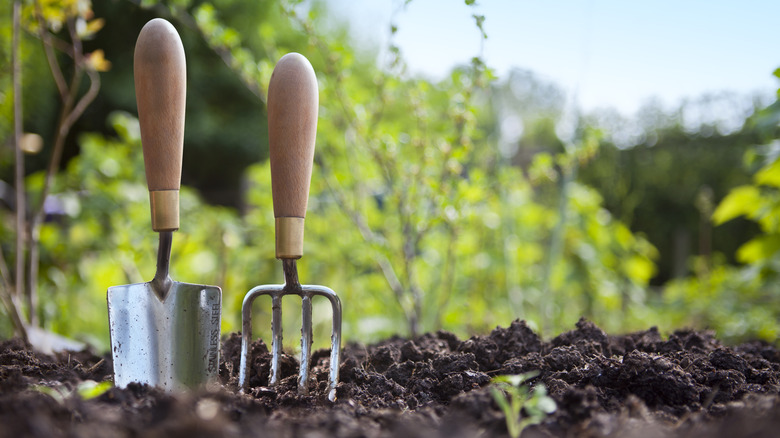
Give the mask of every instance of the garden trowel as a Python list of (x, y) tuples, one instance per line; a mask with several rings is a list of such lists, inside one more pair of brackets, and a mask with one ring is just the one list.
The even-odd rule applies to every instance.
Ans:
[(215, 379), (218, 371), (221, 312), (221, 291), (219, 287), (175, 282), (168, 275), (173, 232), (179, 228), (179, 194), (183, 146), (186, 76), (184, 51), (179, 35), (170, 23), (162, 19), (153, 19), (144, 26), (139, 35), (134, 52), (134, 78), (147, 182), (150, 195), (152, 229), (160, 233), (156, 274), (151, 282), (117, 286), (108, 289), (107, 296), (115, 385), (123, 388), (133, 381), (172, 390), (196, 387)]

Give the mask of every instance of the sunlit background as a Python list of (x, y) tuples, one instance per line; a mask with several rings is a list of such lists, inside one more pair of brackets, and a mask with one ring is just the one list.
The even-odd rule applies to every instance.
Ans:
[[(181, 228), (174, 238), (172, 275), (178, 280), (223, 287), (223, 333), (240, 330), (240, 300), (252, 285), (282, 282), (281, 265), (274, 258), (265, 96), (273, 65), (284, 53), (296, 50), (311, 59), (321, 85), (318, 141), (306, 228), (306, 254), (299, 264), (302, 282), (330, 286), (343, 297), (346, 339), (369, 341), (394, 334), (411, 335), (442, 329), (469, 337), (521, 318), (547, 337), (568, 329), (582, 316), (613, 333), (658, 326), (665, 333), (683, 327), (710, 328), (727, 342), (755, 338), (776, 341), (780, 311), (780, 215), (777, 81), (780, 5), (771, 2), (469, 1), (238, 1), (21, 0), (20, 41), (13, 40), (13, 14), (0, 15), (0, 112), (0, 271), (3, 302), (0, 335), (9, 337), (33, 326), (107, 349), (108, 337), (105, 293), (108, 286), (147, 281), (154, 275), (157, 236), (151, 231), (132, 76), (132, 49), (141, 26), (154, 16), (169, 19), (181, 34), (187, 57), (188, 85)], [(12, 49), (19, 48), (23, 121), (18, 142), (24, 163), (23, 192), (17, 192)], [(285, 302), (285, 342), (295, 349), (300, 328), (299, 300)], [(314, 302), (316, 346), (328, 344), (331, 311), (327, 302)], [(256, 301), (256, 321), (268, 321), (270, 302)], [(270, 323), (257, 323), (256, 335), (268, 339)]]

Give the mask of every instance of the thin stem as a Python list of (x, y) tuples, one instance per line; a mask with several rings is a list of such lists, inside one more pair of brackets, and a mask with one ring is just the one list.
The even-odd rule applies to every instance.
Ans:
[(10, 318), (16, 332), (18, 336), (28, 343), (29, 341), (26, 328), (23, 320), (23, 316), (19, 310), (18, 300), (14, 296), (12, 292), (13, 288), (10, 283), (8, 267), (2, 252), (0, 249), (0, 278), (2, 282), (0, 289), (0, 299), (3, 303)]
[(454, 287), (456, 259), (455, 254), (455, 245), (457, 237), (457, 232), (454, 226), (447, 224), (448, 236), (448, 242), (447, 246), (446, 257), (439, 281), (435, 288), (431, 293), (435, 300), (435, 304), (432, 309), (434, 316), (432, 323), (434, 329), (441, 329), (441, 323), (442, 315), (446, 309)]
[(86, 93), (82, 96), (64, 121), (63, 126), (69, 132), (73, 125), (81, 116), (92, 101), (97, 97), (101, 84), (99, 75), (96, 71), (87, 69), (86, 72), (90, 80), (90, 87)]
[(59, 93), (62, 100), (65, 100), (68, 93), (68, 90), (64, 76), (55, 55), (53, 48), (54, 44), (52, 43), (51, 36), (48, 32), (39, 1), (35, 2), (36, 15), (39, 26), (40, 37), (43, 42), (44, 50), (56, 85)]
[[(13, 83), (14, 140), (15, 148), (15, 182), (16, 236), (15, 285), (14, 292), (16, 299), (24, 295), (25, 275), (26, 243), (26, 202), (24, 178), (25, 174), (24, 156), (21, 147), (23, 112), (22, 108), (21, 63), (19, 55), (20, 37), (20, 23), (21, 7), (20, 0), (15, 0), (13, 7), (12, 67)], [(34, 313), (32, 309), (29, 309), (32, 322)]]
[(398, 208), (400, 220), (403, 225), (403, 234), (404, 238), (403, 251), (403, 263), (406, 280), (412, 300), (412, 309), (411, 318), (407, 318), (408, 326), (411, 337), (417, 337), (419, 330), (419, 320), (422, 313), (421, 305), (422, 293), (415, 280), (414, 260), (416, 259), (417, 249), (414, 244), (414, 232), (411, 220), (410, 215), (405, 212), (404, 196), (399, 196)]
[[(13, 289), (8, 265), (0, 247), (0, 277), (2, 281), (2, 289), (0, 296), (17, 334), (27, 343), (29, 339), (19, 304), (20, 291)], [(21, 131), (20, 127), (21, 123), (21, 99), (20, 84), (21, 80), (20, 71), (17, 67), (21, 64), (18, 56), (19, 38), (19, 1), (15, 1), (14, 5), (13, 18), (14, 22), (12, 52), (14, 99), (14, 134), (17, 163), (19, 163), (18, 154), (20, 150), (19, 143)], [(17, 230), (23, 230), (17, 233), (17, 256), (16, 263), (17, 279), (21, 278), (23, 285), (24, 267), (24, 215), (19, 213), (25, 211), (24, 184), (22, 171), (21, 186), (17, 177), (16, 181), (17, 187), (22, 189), (16, 191), (17, 219)], [(23, 208), (19, 209), (20, 198)], [(21, 167), (23, 172), (23, 160)], [(17, 102), (17, 95), (20, 100)], [(18, 251), (20, 247), (23, 251)]]

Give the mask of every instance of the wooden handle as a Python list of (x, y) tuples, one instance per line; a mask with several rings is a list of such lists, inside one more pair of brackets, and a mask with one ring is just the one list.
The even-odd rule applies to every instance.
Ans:
[(186, 69), (183, 45), (175, 28), (166, 20), (157, 18), (150, 21), (142, 28), (137, 41), (134, 54), (134, 79), (146, 174), (152, 209), (152, 226), (155, 231), (171, 231), (179, 228), (178, 195), (181, 179), (186, 93)]
[(297, 53), (290, 53), (281, 58), (276, 65), (269, 84), (267, 104), (269, 135), (270, 158), (274, 214), (276, 221), (277, 258), (298, 258), (302, 257), (303, 235), (303, 221), (307, 207), (315, 144), (318, 110), (318, 87), (315, 73), (311, 65), (305, 57)]

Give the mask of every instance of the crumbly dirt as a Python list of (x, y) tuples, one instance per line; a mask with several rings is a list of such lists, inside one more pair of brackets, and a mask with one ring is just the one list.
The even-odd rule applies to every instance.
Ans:
[(235, 333), (223, 339), (219, 387), (190, 393), (168, 394), (147, 386), (131, 385), (125, 389), (111, 388), (97, 396), (84, 398), (75, 391), (87, 381), (112, 380), (110, 355), (99, 356), (86, 351), (48, 356), (34, 353), (18, 339), (0, 342), (0, 437), (181, 437), (299, 436), (310, 437), (450, 437), (507, 436), (506, 420), (488, 390), (492, 376), (539, 371), (530, 385), (544, 384), (558, 408), (540, 424), (526, 428), (522, 437), (653, 437), (690, 436), (694, 437), (775, 436), (780, 427), (780, 350), (761, 341), (726, 347), (710, 333), (680, 329), (664, 339), (656, 329), (612, 337), (587, 320), (580, 320), (574, 329), (544, 342), (522, 320), (483, 336), (462, 340), (447, 332), (430, 333), (414, 339), (392, 338), (373, 345), (348, 344), (344, 348), (336, 403), (326, 401), (329, 351), (314, 352), (310, 396), (301, 396), (296, 393), (297, 359), (284, 355), (282, 362), (283, 381), (274, 389), (267, 388), (271, 354), (261, 339), (251, 346), (250, 391), (241, 395), (236, 389), (241, 338)]

